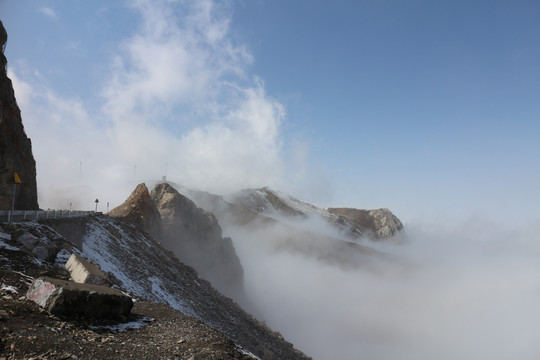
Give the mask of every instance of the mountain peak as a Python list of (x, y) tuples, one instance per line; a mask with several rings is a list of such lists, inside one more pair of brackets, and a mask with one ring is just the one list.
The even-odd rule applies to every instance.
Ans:
[(140, 183), (126, 200), (123, 204), (111, 210), (108, 214), (109, 216), (122, 218), (134, 224), (138, 229), (149, 233), (157, 237), (159, 237), (161, 225), (161, 216), (156, 206), (150, 196), (148, 189), (144, 183)]

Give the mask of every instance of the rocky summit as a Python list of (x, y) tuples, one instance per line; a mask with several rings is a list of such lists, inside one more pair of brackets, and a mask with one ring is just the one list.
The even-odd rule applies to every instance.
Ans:
[(144, 183), (140, 183), (124, 203), (113, 209), (108, 214), (109, 216), (122, 218), (136, 226), (140, 230), (148, 233), (159, 239), (161, 235), (161, 227), (162, 223), (160, 214), (155, 204), (151, 198), (148, 189)]
[[(22, 209), (27, 210), (38, 209), (36, 177), (36, 164), (32, 152), (31, 140), (27, 136), (24, 130), (20, 110), (17, 104), (11, 80), (7, 77), (7, 60), (4, 54), (8, 34), (0, 21), (0, 46), (1, 50), (0, 57), (0, 209), (11, 209), (14, 187), (16, 192), (14, 205), (15, 209)], [(22, 183), (15, 187), (15, 172)]]

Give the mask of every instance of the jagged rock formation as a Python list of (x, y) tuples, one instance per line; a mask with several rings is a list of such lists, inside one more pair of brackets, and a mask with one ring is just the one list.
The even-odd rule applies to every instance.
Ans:
[(139, 230), (147, 232), (157, 239), (161, 238), (161, 216), (155, 204), (151, 198), (148, 189), (144, 183), (140, 183), (124, 203), (110, 211), (107, 215), (115, 217), (119, 217), (135, 225)]
[(14, 175), (16, 171), (24, 184), (16, 186), (15, 209), (33, 210), (38, 209), (36, 177), (36, 165), (32, 153), (31, 140), (26, 136), (22, 122), (21, 113), (16, 101), (11, 80), (7, 76), (7, 60), (4, 54), (5, 45), (7, 41), (7, 32), (0, 21), (0, 46), (1, 50), (0, 57), (0, 209), (11, 209), (13, 191)]
[(337, 215), (340, 219), (349, 224), (361, 234), (366, 234), (371, 235), (378, 239), (390, 238), (398, 233), (403, 227), (401, 222), (390, 210), (386, 209), (365, 210), (352, 208), (329, 208), (328, 211), (333, 214)]
[(230, 237), (222, 238), (222, 230), (216, 217), (211, 213), (196, 206), (194, 202), (182, 195), (167, 183), (157, 185), (151, 192), (151, 196), (161, 216), (162, 226), (162, 240), (165, 247), (171, 250), (184, 262), (193, 267), (223, 293), (230, 296), (243, 294), (243, 270)]

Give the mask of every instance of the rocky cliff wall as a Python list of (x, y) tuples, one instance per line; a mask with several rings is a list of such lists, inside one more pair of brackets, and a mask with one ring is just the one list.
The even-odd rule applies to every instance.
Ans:
[(162, 239), (165, 246), (176, 254), (180, 260), (193, 267), (214, 285), (218, 290), (226, 295), (234, 297), (243, 296), (243, 269), (232, 242), (232, 238), (222, 237), (222, 230), (215, 215), (198, 207), (194, 202), (182, 195), (168, 184), (158, 184), (151, 192), (151, 196), (161, 216), (162, 224)]
[(15, 209), (33, 210), (38, 209), (36, 175), (36, 166), (32, 151), (31, 140), (27, 137), (22, 123), (21, 112), (17, 104), (11, 80), (7, 77), (7, 60), (4, 55), (4, 51), (7, 40), (7, 32), (0, 21), (0, 46), (1, 50), (0, 57), (0, 209), (11, 209), (12, 198), (13, 194), (14, 173), (18, 172), (23, 184), (16, 186)]

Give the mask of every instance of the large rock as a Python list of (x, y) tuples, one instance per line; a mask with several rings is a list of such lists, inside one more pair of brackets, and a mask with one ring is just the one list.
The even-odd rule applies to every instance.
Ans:
[(110, 319), (122, 318), (129, 315), (133, 306), (133, 302), (131, 298), (114, 289), (102, 286), (87, 284), (83, 284), (62, 280), (45, 277), (34, 279), (26, 294), (27, 299), (32, 300), (52, 314), (63, 317), (79, 317), (99, 319), (99, 318)]
[(243, 293), (243, 270), (231, 239), (222, 237), (222, 230), (216, 217), (211, 213), (196, 206), (194, 202), (182, 195), (167, 183), (157, 185), (150, 194), (161, 216), (162, 226), (162, 238), (164, 246), (175, 253), (178, 258), (195, 269), (215, 286), (221, 292), (230, 296), (236, 296)]
[(36, 166), (32, 151), (31, 140), (27, 137), (22, 123), (21, 112), (17, 104), (11, 80), (7, 77), (7, 60), (4, 54), (5, 45), (7, 41), (7, 32), (0, 21), (0, 46), (1, 50), (0, 57), (0, 209), (11, 209), (13, 191), (14, 175), (16, 171), (24, 184), (16, 186), (15, 209), (28, 210), (38, 209), (36, 177)]
[(102, 271), (99, 265), (93, 263), (82, 257), (75, 254), (72, 254), (69, 258), (64, 267), (70, 272), (71, 278), (74, 282), (81, 283), (99, 285), (109, 285), (108, 277), (106, 273)]
[(155, 204), (152, 200), (147, 187), (144, 183), (140, 183), (123, 204), (115, 208), (108, 213), (109, 216), (121, 218), (135, 225), (139, 230), (144, 231), (152, 235), (156, 238), (160, 238), (161, 234), (161, 216)]

